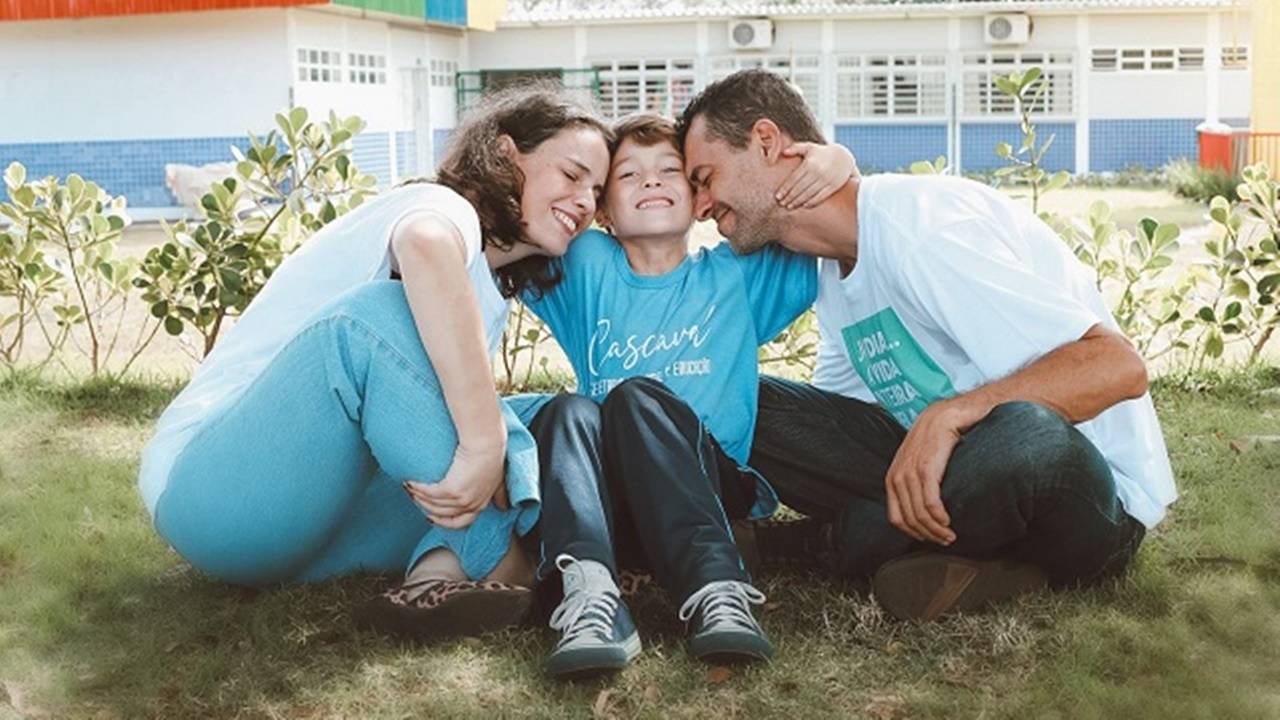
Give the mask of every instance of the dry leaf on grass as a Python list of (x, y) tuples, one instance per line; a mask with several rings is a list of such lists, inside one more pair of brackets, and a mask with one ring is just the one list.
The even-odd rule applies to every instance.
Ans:
[(592, 711), (593, 717), (602, 719), (614, 717), (610, 706), (613, 693), (613, 689), (602, 689), (598, 694), (593, 704)]
[(3, 691), (3, 701), (10, 707), (22, 718), (45, 718), (51, 715), (42, 708), (26, 703), (26, 692), (17, 684), (7, 680), (0, 683), (0, 691)]
[(713, 666), (707, 672), (705, 678), (708, 685), (717, 685), (725, 682), (733, 677), (733, 672), (730, 668), (722, 666)]
[(872, 695), (870, 703), (863, 709), (866, 715), (877, 720), (891, 720), (905, 716), (906, 702), (902, 696), (894, 694)]

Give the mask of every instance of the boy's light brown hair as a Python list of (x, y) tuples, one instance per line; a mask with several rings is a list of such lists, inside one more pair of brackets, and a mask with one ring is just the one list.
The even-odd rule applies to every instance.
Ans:
[(608, 142), (611, 157), (628, 138), (642, 147), (650, 147), (666, 142), (679, 153), (680, 147), (675, 121), (657, 114), (648, 112), (641, 112), (628, 115), (616, 121), (612, 127), (613, 138)]

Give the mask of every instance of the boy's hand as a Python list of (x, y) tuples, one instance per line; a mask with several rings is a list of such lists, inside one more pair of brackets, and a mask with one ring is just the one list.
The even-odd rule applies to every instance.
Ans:
[(502, 510), (507, 506), (505, 487), (505, 447), (475, 451), (471, 451), (460, 445), (444, 478), (439, 483), (429, 484), (408, 481), (403, 484), (410, 496), (425, 512), (432, 523), (445, 528), (456, 529), (468, 527), (480, 512), (492, 501)]
[(786, 157), (802, 157), (803, 161), (783, 182), (775, 194), (777, 202), (788, 210), (816, 207), (838, 190), (857, 173), (856, 161), (850, 151), (842, 145), (798, 142), (784, 149), (782, 155)]

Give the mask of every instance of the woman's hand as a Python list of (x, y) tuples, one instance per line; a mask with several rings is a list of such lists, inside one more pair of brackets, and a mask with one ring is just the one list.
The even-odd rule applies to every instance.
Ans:
[(403, 484), (410, 496), (427, 514), (432, 523), (444, 528), (457, 529), (468, 527), (491, 501), (502, 510), (508, 507), (505, 484), (505, 443), (473, 450), (460, 444), (454, 454), (453, 460), (443, 479), (439, 483), (431, 484), (408, 481)]
[(851, 152), (842, 145), (798, 142), (784, 149), (782, 153), (783, 157), (802, 157), (803, 161), (783, 182), (775, 194), (777, 202), (788, 210), (816, 207), (847, 183), (857, 172), (856, 162)]

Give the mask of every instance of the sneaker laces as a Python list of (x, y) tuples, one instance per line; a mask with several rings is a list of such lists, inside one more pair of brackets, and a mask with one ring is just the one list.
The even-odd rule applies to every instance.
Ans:
[(566, 586), (571, 588), (550, 617), (549, 626), (554, 630), (563, 632), (560, 644), (569, 644), (581, 638), (593, 636), (606, 642), (612, 639), (613, 623), (619, 604), (619, 592), (614, 584), (607, 585), (598, 582), (592, 583), (582, 563), (568, 554), (561, 554), (556, 559), (555, 565), (566, 577)]
[(709, 628), (726, 625), (735, 630), (744, 630), (758, 633), (763, 632), (750, 612), (750, 605), (763, 605), (767, 596), (746, 582), (727, 580), (708, 583), (690, 596), (679, 609), (678, 617), (683, 622), (687, 622), (701, 609), (704, 628)]

